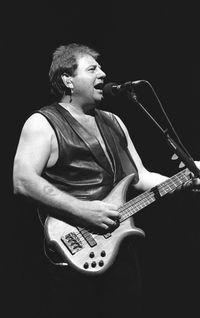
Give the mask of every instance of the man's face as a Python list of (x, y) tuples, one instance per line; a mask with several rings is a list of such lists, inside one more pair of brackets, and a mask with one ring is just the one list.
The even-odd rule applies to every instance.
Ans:
[(104, 81), (106, 74), (102, 71), (100, 66), (96, 60), (92, 56), (88, 55), (78, 57), (78, 67), (72, 79), (73, 83), (73, 101), (77, 102), (81, 105), (91, 104), (95, 104), (101, 101), (103, 97), (103, 93), (102, 89)]

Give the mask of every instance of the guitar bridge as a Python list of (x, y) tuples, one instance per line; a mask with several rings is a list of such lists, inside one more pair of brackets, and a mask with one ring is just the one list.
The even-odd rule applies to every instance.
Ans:
[(82, 244), (80, 240), (76, 234), (77, 233), (72, 232), (71, 233), (65, 234), (61, 237), (61, 240), (71, 253), (73, 255), (78, 252), (78, 251), (82, 249)]

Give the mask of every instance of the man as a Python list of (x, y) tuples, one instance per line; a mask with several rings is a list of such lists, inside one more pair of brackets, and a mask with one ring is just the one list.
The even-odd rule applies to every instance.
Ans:
[[(35, 201), (40, 208), (40, 215), (43, 222), (48, 215), (74, 224), (78, 227), (90, 229), (99, 233), (113, 232), (120, 225), (120, 217), (119, 206), (114, 202), (109, 203), (103, 200), (124, 176), (133, 173), (132, 187), (136, 191), (145, 191), (168, 179), (167, 177), (158, 173), (148, 171), (144, 166), (131, 140), (126, 127), (117, 115), (97, 109), (103, 98), (103, 86), (106, 75), (98, 62), (98, 52), (84, 45), (72, 43), (66, 46), (60, 46), (54, 53), (49, 75), (53, 90), (58, 98), (58, 102), (34, 112), (26, 121), (22, 130), (14, 162), (14, 169), (13, 176), (15, 193), (20, 194)], [(123, 244), (115, 263), (106, 273), (98, 277), (87, 277), (62, 264), (63, 260), (60, 254), (46, 246), (50, 270), (54, 276), (61, 277), (58, 285), (54, 300), (57, 305), (55, 312), (52, 306), (48, 314), (57, 312), (78, 315), (79, 311), (92, 316), (127, 315), (132, 307), (135, 317), (139, 307), (140, 285), (136, 257), (133, 246), (129, 244)], [(47, 316), (47, 307), (43, 310)]]

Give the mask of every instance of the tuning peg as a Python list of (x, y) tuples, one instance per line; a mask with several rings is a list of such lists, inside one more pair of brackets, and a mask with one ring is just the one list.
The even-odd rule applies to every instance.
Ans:
[(177, 160), (178, 158), (178, 156), (174, 153), (171, 158), (171, 160)]
[(180, 161), (179, 168), (181, 168), (185, 167), (185, 165), (182, 161), (181, 163)]

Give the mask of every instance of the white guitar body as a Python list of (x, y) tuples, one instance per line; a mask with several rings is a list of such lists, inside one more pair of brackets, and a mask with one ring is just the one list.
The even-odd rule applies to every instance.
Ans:
[(189, 170), (185, 169), (157, 186), (143, 193), (129, 201), (125, 203), (127, 189), (132, 180), (133, 180), (134, 174), (127, 176), (118, 183), (117, 185), (104, 200), (106, 202), (116, 204), (121, 215), (119, 228), (118, 227), (110, 233), (102, 234), (92, 233), (85, 229), (79, 228), (52, 217), (47, 217), (45, 224), (45, 235), (47, 243), (57, 250), (60, 255), (62, 256), (63, 260), (74, 268), (84, 273), (93, 274), (99, 274), (106, 271), (114, 261), (122, 240), (129, 235), (136, 235), (144, 236), (144, 232), (140, 229), (135, 227), (133, 220), (132, 215), (141, 210), (175, 189), (191, 178), (191, 174)]
[[(107, 236), (97, 234), (89, 233), (95, 241), (95, 245), (91, 247), (76, 227), (74, 227), (69, 224), (52, 217), (47, 217), (45, 224), (45, 231), (47, 242), (55, 248), (62, 256), (64, 261), (78, 270), (90, 274), (100, 274), (107, 270), (109, 266), (113, 263), (121, 242), (126, 236), (135, 234), (144, 235), (144, 232), (140, 229), (136, 228), (132, 218), (127, 219), (117, 228)], [(103, 201), (110, 203), (113, 203), (119, 207), (123, 205), (125, 201), (126, 193), (127, 188), (134, 176), (134, 173), (122, 179)], [(63, 239), (67, 236), (67, 240), (64, 244)], [(78, 241), (75, 241), (77, 237)], [(72, 249), (74, 244), (74, 250)], [(80, 246), (76, 246), (80, 244)]]

